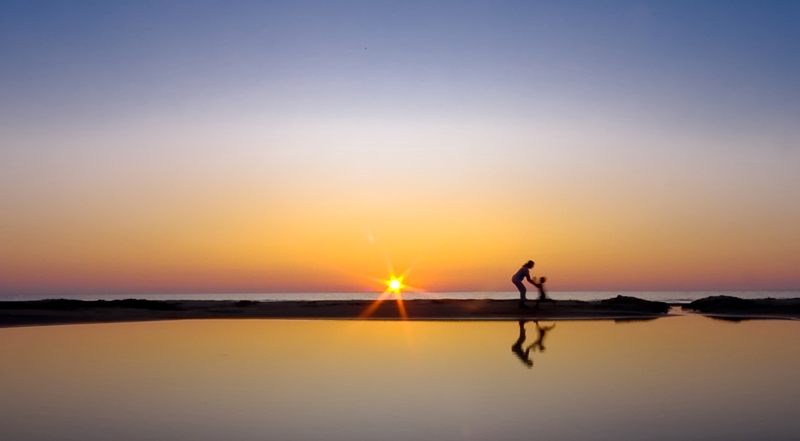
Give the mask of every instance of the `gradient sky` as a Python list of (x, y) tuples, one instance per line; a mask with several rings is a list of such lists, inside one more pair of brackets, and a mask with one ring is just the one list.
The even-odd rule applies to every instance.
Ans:
[(800, 289), (800, 3), (796, 2), (135, 2), (43, 2), (11, 0), (0, 3), (0, 293), (290, 292), (382, 290), (369, 276), (386, 277), (386, 254), (399, 272), (415, 264), (406, 283), (431, 291), (511, 291), (510, 276), (526, 259), (536, 260), (535, 275), (547, 275), (552, 290), (645, 290)]

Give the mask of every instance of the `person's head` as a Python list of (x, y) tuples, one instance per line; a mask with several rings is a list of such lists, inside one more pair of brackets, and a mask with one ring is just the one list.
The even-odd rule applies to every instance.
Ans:
[(534, 262), (531, 260), (530, 260), (523, 265), (523, 266), (529, 268), (533, 268), (534, 266)]
[(547, 278), (543, 276), (539, 278), (539, 283), (542, 284), (546, 282)]

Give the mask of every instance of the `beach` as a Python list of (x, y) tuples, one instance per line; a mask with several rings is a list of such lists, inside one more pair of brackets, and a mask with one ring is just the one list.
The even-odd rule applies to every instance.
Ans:
[[(124, 322), (192, 319), (333, 319), (362, 320), (519, 320), (617, 319), (622, 320), (645, 319), (666, 316), (675, 305), (624, 296), (596, 301), (568, 300), (544, 303), (528, 309), (519, 309), (515, 300), (402, 300), (390, 299), (382, 301), (280, 301), (276, 302), (240, 301), (144, 300), (131, 299), (106, 301), (55, 300), (0, 302), (0, 327), (80, 323)], [(682, 307), (683, 311), (734, 319), (759, 318), (800, 318), (800, 299), (774, 299), (746, 300), (724, 295), (698, 300)]]
[(127, 299), (110, 301), (48, 300), (25, 302), (0, 302), (0, 326), (15, 326), (57, 324), (191, 319), (230, 319), (235, 318), (298, 319), (463, 320), (571, 319), (600, 318), (619, 319), (652, 318), (665, 315), (669, 309), (668, 303), (647, 301), (630, 297), (619, 296), (612, 299), (591, 302), (579, 301), (546, 302), (535, 308), (519, 309), (516, 300), (421, 300), (399, 301), (392, 299), (381, 301), (291, 301), (269, 302), (243, 301), (162, 301)]

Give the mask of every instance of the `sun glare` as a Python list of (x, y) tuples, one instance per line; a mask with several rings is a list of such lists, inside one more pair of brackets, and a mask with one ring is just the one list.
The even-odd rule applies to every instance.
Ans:
[(395, 294), (399, 295), (401, 291), (404, 286), (401, 279), (393, 276), (385, 282), (389, 290)]
[[(378, 297), (375, 301), (370, 304), (359, 316), (359, 318), (366, 318), (371, 316), (378, 310), (384, 301), (391, 298), (395, 301), (400, 318), (405, 319), (408, 318), (402, 292), (407, 291), (417, 293), (424, 293), (423, 290), (405, 284), (404, 279), (414, 266), (413, 265), (399, 275), (396, 275), (387, 255), (388, 273), (388, 279), (373, 277), (368, 278), (383, 284), (386, 288)], [(379, 313), (385, 315), (385, 311)]]

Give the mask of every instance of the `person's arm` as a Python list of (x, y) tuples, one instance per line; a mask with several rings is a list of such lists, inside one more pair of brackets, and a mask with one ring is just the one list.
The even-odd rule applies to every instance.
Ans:
[(533, 279), (530, 276), (530, 274), (526, 274), (526, 277), (528, 281), (532, 284), (536, 286), (535, 276)]

